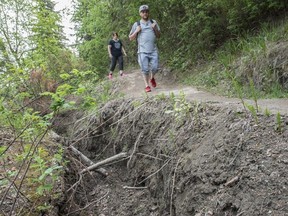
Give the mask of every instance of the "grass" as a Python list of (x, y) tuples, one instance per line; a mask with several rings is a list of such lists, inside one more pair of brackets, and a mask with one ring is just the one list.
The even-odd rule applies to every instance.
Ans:
[[(204, 88), (218, 94), (229, 96), (239, 96), (239, 93), (233, 85), (234, 79), (242, 85), (242, 96), (248, 98), (252, 98), (256, 101), (255, 95), (258, 98), (282, 98), (288, 96), (288, 90), (281, 86), (273, 73), (274, 73), (271, 63), (274, 59), (268, 56), (270, 49), (280, 41), (288, 41), (288, 19), (275, 23), (263, 24), (258, 34), (253, 35), (247, 34), (237, 40), (231, 40), (225, 43), (220, 49), (216, 51), (213, 58), (203, 64), (194, 66), (181, 74), (182, 79), (180, 80), (183, 84), (196, 86), (200, 88)], [(253, 91), (251, 91), (251, 79), (253, 79)]]

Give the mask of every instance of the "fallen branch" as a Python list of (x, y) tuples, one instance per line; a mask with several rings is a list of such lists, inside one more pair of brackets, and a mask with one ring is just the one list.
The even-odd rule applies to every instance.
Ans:
[(80, 175), (79, 180), (72, 185), (66, 192), (68, 192), (74, 188), (75, 187), (79, 185), (82, 180), (82, 175)]
[(82, 153), (77, 149), (75, 147), (71, 146), (69, 146), (68, 149), (69, 149), (77, 156), (82, 160), (88, 165), (90, 166), (94, 164), (91, 160)]
[(235, 216), (240, 216), (244, 213), (246, 212), (244, 211), (241, 212)]
[[(134, 165), (134, 163), (131, 165), (132, 160), (134, 155), (136, 152), (138, 148), (138, 144), (140, 140), (141, 136), (142, 138), (143, 131), (141, 131), (140, 134), (139, 134), (137, 139), (134, 145), (134, 147), (133, 151), (130, 156), (130, 158), (127, 163), (127, 168), (129, 169), (133, 167)], [(134, 159), (133, 162), (135, 161)]]
[(127, 186), (123, 186), (123, 189), (138, 189), (136, 190), (148, 189), (148, 187), (135, 187)]
[(125, 152), (121, 152), (123, 153), (120, 153), (104, 160), (94, 164), (84, 169), (79, 173), (82, 174), (85, 172), (90, 171), (99, 167), (107, 164), (112, 162), (116, 160), (122, 159), (127, 157), (127, 153)]
[[(73, 146), (69, 146), (68, 149), (69, 149), (84, 162), (89, 166), (93, 166), (94, 165), (93, 161), (92, 161), (82, 153), (74, 147)], [(99, 168), (95, 170), (97, 172), (105, 176), (108, 176), (108, 171), (106, 169), (102, 168)]]
[(239, 176), (237, 176), (233, 178), (227, 182), (225, 184), (226, 188), (228, 186), (232, 186), (237, 182), (239, 181)]

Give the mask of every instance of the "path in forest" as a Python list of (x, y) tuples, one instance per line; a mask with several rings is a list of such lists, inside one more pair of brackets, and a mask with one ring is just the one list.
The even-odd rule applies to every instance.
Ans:
[[(244, 109), (240, 99), (236, 98), (230, 98), (213, 94), (205, 91), (199, 90), (193, 87), (189, 86), (180, 85), (172, 82), (168, 80), (169, 79), (160, 72), (156, 77), (157, 84), (157, 88), (152, 88), (152, 92), (146, 94), (154, 96), (162, 94), (168, 95), (173, 92), (175, 95), (179, 95), (181, 91), (185, 94), (187, 100), (194, 101), (205, 102), (209, 104), (216, 104), (220, 106), (227, 106), (234, 107), (241, 110)], [(144, 82), (141, 74), (139, 70), (133, 70), (124, 75), (126, 77), (120, 77), (124, 82), (123, 88), (121, 88), (121, 92), (122, 92), (129, 97), (136, 97), (134, 98), (143, 97), (146, 95), (144, 88)], [(288, 99), (259, 99), (257, 102), (261, 112), (263, 112), (267, 109), (270, 113), (277, 114), (278, 112), (284, 115), (288, 115)], [(252, 100), (245, 99), (245, 103), (255, 105), (254, 101)]]

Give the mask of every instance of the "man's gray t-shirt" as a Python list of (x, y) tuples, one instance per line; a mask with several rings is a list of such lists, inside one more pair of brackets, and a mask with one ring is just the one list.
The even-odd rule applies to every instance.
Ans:
[[(151, 26), (152, 24), (151, 20), (148, 20), (146, 23), (141, 20), (140, 23), (141, 27), (141, 31), (139, 32), (137, 37), (138, 47), (138, 53), (151, 53), (155, 51), (157, 51), (156, 40), (156, 36)], [(137, 22), (135, 22), (132, 27), (131, 32), (130, 30), (130, 35), (134, 33), (138, 25)], [(160, 30), (158, 24), (156, 24), (156, 26), (160, 32)], [(154, 19), (153, 22), (155, 22)]]

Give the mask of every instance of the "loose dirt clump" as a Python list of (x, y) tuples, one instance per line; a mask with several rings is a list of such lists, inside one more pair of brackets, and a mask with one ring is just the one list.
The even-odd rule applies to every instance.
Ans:
[[(276, 121), (276, 115), (266, 116), (262, 115), (252, 116), (246, 113), (203, 103), (191, 102), (183, 102), (183, 98), (158, 96), (154, 97), (136, 100), (128, 99), (120, 99), (109, 102), (97, 112), (84, 117), (69, 129), (72, 135), (67, 139), (80, 151), (95, 163), (120, 153), (126, 153), (127, 157), (112, 162), (101, 167), (108, 172), (108, 177), (93, 171), (78, 174), (86, 167), (83, 161), (79, 161), (68, 149), (65, 155), (70, 161), (66, 171), (65, 193), (66, 199), (61, 208), (62, 215), (94, 215), (109, 216), (113, 215), (122, 216), (133, 215), (154, 216), (177, 215), (181, 216), (196, 215), (230, 216), (251, 215), (288, 215), (288, 185), (287, 181), (288, 151), (288, 116), (281, 116), (281, 121)], [(180, 99), (182, 106), (177, 106)]]

